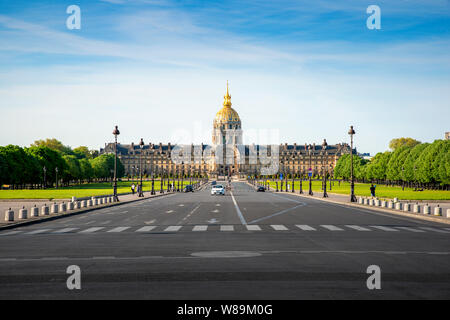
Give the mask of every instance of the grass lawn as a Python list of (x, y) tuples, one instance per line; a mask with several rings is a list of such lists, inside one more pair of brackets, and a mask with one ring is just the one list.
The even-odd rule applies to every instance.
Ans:
[[(406, 188), (403, 192), (401, 187), (388, 187), (384, 185), (376, 185), (376, 196), (381, 199), (385, 198), (390, 199), (396, 198), (404, 200), (450, 200), (450, 191), (435, 191), (431, 190), (415, 191), (411, 188)], [(327, 192), (333, 193), (350, 195), (350, 183), (346, 182), (341, 182), (339, 187), (338, 182), (332, 182), (332, 190), (329, 189), (329, 181), (327, 181)], [(370, 196), (370, 189), (371, 184), (367, 183), (355, 183), (355, 192), (356, 196)], [(323, 182), (319, 181), (312, 181), (312, 188), (314, 192), (322, 192), (321, 187)], [(307, 180), (303, 182), (303, 190), (304, 192), (309, 190), (309, 183)], [(300, 183), (299, 181), (295, 181), (295, 192), (298, 192)], [(271, 188), (276, 188), (276, 183), (271, 181), (270, 184)], [(288, 180), (289, 186), (292, 182), (292, 180)], [(283, 188), (285, 191), (285, 187), (283, 184)], [(280, 184), (278, 184), (278, 185), (280, 189)]]
[[(73, 196), (78, 197), (83, 197), (105, 195), (109, 195), (113, 194), (112, 183), (94, 183), (68, 187), (63, 187), (56, 189), (52, 188), (43, 190), (42, 189), (28, 190), (0, 190), (0, 199), (69, 199)], [(131, 192), (131, 184), (134, 182), (120, 181), (118, 183), (118, 194), (128, 193)], [(143, 191), (151, 191), (151, 181), (143, 181)], [(156, 191), (160, 191), (161, 182), (156, 179), (154, 187)], [(164, 190), (167, 190), (167, 179), (164, 182)], [(189, 184), (189, 180), (184, 180), (183, 185)], [(177, 181), (175, 185), (177, 186)]]

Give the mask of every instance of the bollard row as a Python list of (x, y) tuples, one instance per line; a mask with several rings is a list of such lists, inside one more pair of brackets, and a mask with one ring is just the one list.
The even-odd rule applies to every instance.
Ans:
[[(47, 216), (51, 214), (57, 214), (78, 209), (92, 207), (109, 203), (113, 203), (117, 201), (111, 195), (106, 197), (91, 197), (91, 199), (78, 201), (76, 197), (72, 197), (72, 201), (67, 203), (63, 202), (59, 204), (59, 205), (55, 202), (49, 206), (45, 204), (41, 208), (39, 213), (39, 208), (35, 205), (30, 209), (30, 213), (28, 216), (28, 210), (23, 206), (19, 211), (18, 220), (25, 220), (29, 218), (33, 218), (41, 216)], [(15, 218), (14, 211), (10, 208), (5, 211), (5, 221), (9, 222), (13, 222)]]
[(376, 198), (368, 198), (358, 197), (358, 204), (373, 206), (391, 209), (407, 212), (420, 213), (426, 215), (443, 216), (450, 219), (450, 209), (447, 209), (444, 214), (443, 210), (440, 206), (434, 207), (433, 212), (431, 207), (427, 204), (422, 207), (418, 203), (414, 204), (408, 203), (403, 203), (398, 201), (398, 197), (393, 199), (395, 200), (391, 201), (380, 200)]

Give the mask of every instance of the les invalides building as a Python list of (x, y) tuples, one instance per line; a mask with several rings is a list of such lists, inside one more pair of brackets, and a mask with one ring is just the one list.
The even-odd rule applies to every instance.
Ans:
[[(212, 140), (212, 145), (206, 144), (185, 146), (157, 143), (141, 144), (117, 144), (117, 154), (125, 168), (125, 176), (131, 176), (138, 175), (140, 171), (139, 167), (141, 162), (143, 174), (149, 176), (168, 176), (184, 175), (207, 176), (211, 177), (224, 176), (235, 178), (245, 178), (250, 175), (266, 175), (274, 178), (281, 173), (285, 176), (294, 177), (306, 176), (310, 170), (315, 175), (321, 175), (325, 172), (332, 173), (337, 161), (341, 155), (350, 153), (350, 145), (343, 143), (329, 146), (324, 139), (323, 144), (284, 144), (267, 146), (257, 145), (244, 145), (241, 119), (237, 111), (233, 109), (227, 83), (227, 89), (222, 108), (217, 112), (213, 121)], [(104, 148), (100, 149), (100, 153), (114, 153), (114, 143), (107, 143)]]

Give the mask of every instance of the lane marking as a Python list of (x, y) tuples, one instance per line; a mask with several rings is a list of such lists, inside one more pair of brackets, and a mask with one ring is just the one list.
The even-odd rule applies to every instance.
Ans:
[(171, 213), (175, 211), (173, 210), (170, 210), (166, 211), (166, 213)]
[(106, 228), (104, 227), (91, 227), (93, 228), (89, 228), (85, 230), (78, 232), (81, 233), (92, 233), (100, 230)]
[(220, 231), (234, 231), (234, 226), (230, 225), (223, 225), (220, 227)]
[(197, 225), (191, 230), (195, 232), (196, 231), (206, 231), (208, 227), (207, 225)]
[(321, 227), (325, 228), (331, 231), (344, 231), (344, 230), (340, 228), (333, 225), (321, 225)]
[(252, 231), (261, 231), (261, 228), (257, 225), (246, 225), (247, 230)]
[(359, 226), (355, 225), (345, 225), (346, 227), (359, 231), (372, 231), (372, 230)]
[(171, 226), (167, 227), (164, 231), (175, 232), (181, 229), (182, 226)]
[(55, 234), (60, 234), (70, 232), (74, 230), (80, 229), (78, 228), (66, 228), (52, 232)]
[(240, 220), (243, 225), (246, 225), (247, 223), (242, 214), (232, 192), (231, 190), (230, 192), (232, 199), (233, 202), (239, 218)]
[(370, 226), (370, 227), (378, 229), (383, 231), (392, 232), (398, 232), (399, 230), (389, 227), (383, 226)]
[(21, 231), (9, 231), (11, 232), (1, 233), (0, 235), (12, 235), (17, 234), (23, 232)]
[(302, 230), (307, 231), (318, 231), (315, 228), (311, 227), (308, 225), (295, 225)]
[(137, 230), (135, 231), (137, 232), (147, 232), (152, 230), (156, 228), (156, 226), (146, 226), (141, 228)]
[(420, 227), (420, 228), (425, 230), (430, 231), (441, 233), (450, 233), (450, 232), (443, 230), (435, 228), (429, 227)]
[(304, 206), (304, 204), (300, 204), (291, 208), (286, 209), (270, 215), (250, 221), (249, 223), (257, 223), (279, 215), (284, 214), (291, 211), (303, 206)]
[(396, 228), (404, 230), (419, 233), (417, 232), (422, 232), (422, 233), (426, 231), (422, 230), (416, 229), (409, 227), (398, 227)]
[(131, 227), (118, 227), (114, 228), (106, 232), (112, 232), (114, 233), (121, 232), (130, 228)]
[(26, 234), (30, 235), (42, 233), (52, 230), (50, 229), (38, 229), (40, 230), (35, 230), (24, 234)]
[(277, 231), (285, 231), (289, 229), (287, 228), (283, 225), (271, 225), (272, 228)]

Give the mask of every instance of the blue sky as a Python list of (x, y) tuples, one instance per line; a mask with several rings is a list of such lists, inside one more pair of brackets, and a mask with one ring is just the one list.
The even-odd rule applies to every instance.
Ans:
[[(210, 143), (213, 116), (221, 107), (227, 79), (230, 83), (233, 106), (240, 114), (247, 143), (320, 143), (324, 137), (330, 143), (348, 142), (347, 129), (353, 124), (357, 132), (355, 142), (359, 151), (373, 153), (386, 150), (390, 138), (408, 136), (423, 141), (442, 139), (445, 131), (450, 131), (450, 0), (348, 1), (172, 1), (168, 0), (2, 1), (0, 7), (0, 123), (3, 133), (0, 137), (0, 145), (13, 144), (27, 146), (36, 139), (54, 137), (71, 146), (85, 145), (97, 149), (112, 139), (111, 131), (116, 123), (121, 130), (120, 142), (137, 142), (142, 137), (147, 142)], [(366, 8), (373, 3), (381, 8), (381, 30), (368, 30)], [(81, 30), (68, 30), (66, 8), (75, 4), (81, 8)]]

